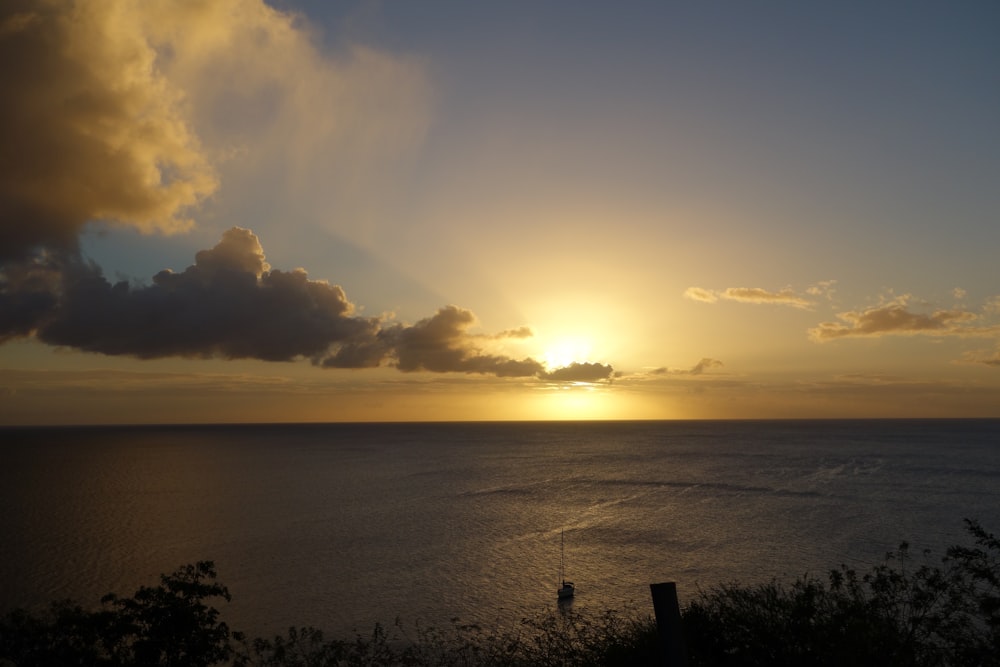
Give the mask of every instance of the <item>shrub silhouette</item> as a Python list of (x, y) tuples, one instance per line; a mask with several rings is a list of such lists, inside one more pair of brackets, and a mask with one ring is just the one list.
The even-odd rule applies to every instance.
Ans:
[(122, 666), (157, 665), (167, 667), (203, 667), (224, 662), (235, 656), (231, 640), (241, 640), (240, 633), (231, 633), (226, 623), (218, 621), (219, 612), (205, 603), (212, 598), (230, 599), (228, 588), (215, 582), (216, 574), (211, 560), (183, 566), (170, 575), (162, 575), (159, 587), (142, 587), (130, 598), (120, 598), (112, 593), (102, 598), (103, 609), (90, 612), (68, 601), (52, 603), (47, 618), (36, 618), (21, 609), (11, 612), (0, 624), (0, 656), (21, 667), (52, 667), (60, 665), (95, 665)]
[(1000, 540), (969, 519), (965, 526), (976, 542), (974, 547), (951, 546), (939, 566), (926, 562), (914, 568), (907, 543), (886, 555), (885, 561), (863, 575), (843, 565), (829, 573), (826, 581), (804, 576), (788, 587), (776, 582), (748, 587), (728, 583), (700, 593), (682, 614), (692, 665), (818, 665), (843, 665), (992, 666), (1000, 663)]
[[(69, 601), (54, 602), (42, 616), (15, 609), (0, 620), (0, 665), (59, 667), (63, 665), (148, 666), (323, 667), (337, 665), (433, 665), (440, 666), (631, 665), (658, 664), (655, 626), (648, 616), (610, 611), (595, 615), (563, 611), (533, 616), (505, 631), (457, 623), (443, 629), (418, 627), (412, 637), (399, 622), (390, 628), (375, 624), (372, 634), (328, 641), (317, 627), (290, 628), (286, 635), (248, 640), (219, 620), (219, 612), (208, 602), (231, 599), (228, 589), (217, 582), (213, 562), (203, 561), (161, 576), (159, 587), (142, 587), (130, 598), (105, 595), (100, 609), (91, 612)], [(939, 565), (931, 562), (926, 551), (917, 566), (905, 542), (864, 575), (842, 565), (824, 578), (802, 577), (787, 586), (777, 582), (752, 586), (726, 583), (698, 593), (681, 613), (691, 666), (766, 666), (816, 665), (950, 667), (1000, 667), (1000, 541), (974, 521), (965, 521), (974, 544), (949, 548)]]

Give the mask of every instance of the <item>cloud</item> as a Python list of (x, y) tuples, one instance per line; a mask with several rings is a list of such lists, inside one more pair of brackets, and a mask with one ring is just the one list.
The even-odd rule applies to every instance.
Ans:
[(409, 327), (397, 326), (387, 330), (385, 338), (391, 342), (396, 368), (404, 372), (421, 371), (491, 374), (500, 377), (517, 377), (536, 376), (544, 370), (541, 363), (529, 358), (517, 360), (505, 356), (486, 354), (477, 346), (477, 337), (468, 334), (467, 330), (477, 322), (472, 312), (453, 305), (439, 309), (434, 316), (424, 319)]
[[(200, 389), (207, 389), (230, 392), (251, 392), (269, 388), (296, 391), (300, 389), (300, 379), (293, 382), (288, 377), (255, 375), (243, 373), (235, 374), (209, 373), (186, 373), (155, 371), (128, 371), (104, 369), (74, 370), (26, 370), (0, 369), (0, 382), (22, 391), (75, 390), (127, 393), (171, 389), (183, 392)], [(316, 391), (319, 387), (313, 384), (308, 391)]]
[(653, 375), (686, 375), (695, 376), (700, 375), (707, 370), (716, 367), (721, 367), (725, 364), (719, 360), (705, 357), (701, 359), (699, 362), (689, 369), (673, 369), (666, 367), (657, 368), (649, 373)]
[(835, 291), (834, 286), (837, 281), (835, 280), (826, 280), (824, 281), (820, 281), (810, 286), (806, 289), (806, 293), (817, 298), (821, 296), (831, 300)]
[(1000, 346), (992, 351), (983, 351), (969, 352), (965, 354), (962, 361), (966, 363), (982, 365), (995, 368), (1000, 368)]
[(812, 303), (796, 294), (789, 289), (785, 289), (779, 292), (772, 292), (759, 288), (727, 288), (722, 294), (722, 298), (745, 303), (787, 305), (799, 308), (808, 308)]
[(843, 338), (878, 337), (889, 335), (904, 336), (926, 335), (933, 336), (956, 336), (965, 337), (997, 335), (1000, 331), (997, 327), (976, 327), (969, 324), (981, 318), (976, 313), (960, 309), (937, 310), (928, 314), (911, 311), (908, 306), (908, 296), (904, 295), (889, 303), (863, 310), (843, 312), (836, 315), (841, 322), (825, 322), (807, 331), (812, 341), (821, 342)]
[(527, 326), (484, 335), (470, 332), (476, 320), (470, 311), (450, 305), (411, 326), (359, 315), (341, 287), (310, 278), (302, 268), (286, 271), (271, 268), (255, 233), (236, 227), (224, 232), (217, 246), (197, 253), (193, 264), (181, 272), (159, 271), (147, 285), (108, 280), (99, 267), (81, 257), (77, 238), (90, 221), (114, 222), (151, 234), (190, 230), (194, 211), (212, 196), (215, 214), (278, 215), (280, 225), (304, 210), (323, 210), (331, 220), (351, 219), (350, 236), (366, 216), (345, 216), (344, 200), (378, 201), (385, 196), (366, 185), (371, 174), (382, 176), (393, 159), (420, 144), (429, 125), (429, 82), (423, 62), (349, 43), (325, 52), (300, 17), (273, 9), (260, 0), (146, 0), (142, 2), (12, 1), (0, 6), (0, 146), (0, 342), (29, 336), (51, 345), (136, 358), (189, 357), (286, 361), (305, 358), (324, 368), (394, 367), (401, 371), (451, 372), (509, 377), (608, 379), (611, 366), (579, 364), (547, 373), (539, 361), (493, 353), (497, 341), (525, 339), (533, 335)]
[[(608, 380), (613, 374), (612, 366), (596, 363), (576, 363), (547, 372), (541, 362), (531, 358), (516, 359), (503, 355), (491, 354), (481, 349), (484, 342), (512, 337), (521, 338), (532, 335), (526, 327), (493, 335), (470, 334), (468, 330), (477, 323), (471, 311), (452, 305), (440, 308), (432, 317), (423, 319), (411, 326), (395, 325), (384, 329), (378, 333), (372, 349), (382, 351), (382, 357), (402, 372), (425, 371), (493, 375), (499, 377), (536, 377), (552, 382), (594, 382)], [(327, 365), (337, 365), (335, 357), (328, 360)], [(379, 355), (369, 354), (370, 361)]]
[[(35, 309), (34, 336), (45, 343), (105, 354), (152, 358), (175, 356), (195, 357), (248, 358), (276, 361), (320, 357), (332, 346), (367, 334), (379, 326), (375, 320), (352, 316), (354, 308), (341, 287), (309, 279), (301, 268), (288, 272), (269, 269), (256, 236), (247, 230), (234, 228), (226, 232), (214, 248), (198, 252), (194, 264), (178, 274), (165, 269), (154, 276), (149, 286), (133, 286), (123, 281), (111, 284), (96, 266), (75, 260), (49, 268), (59, 279), (37, 284), (29, 293), (36, 303), (47, 299), (50, 310)], [(20, 298), (17, 287), (8, 282), (0, 296)], [(23, 321), (16, 329), (4, 332), (8, 336), (26, 333)]]
[(459, 373), (542, 379), (555, 382), (608, 380), (612, 373), (611, 365), (579, 363), (549, 372), (537, 360), (490, 353), (486, 348), (494, 341), (531, 336), (530, 328), (522, 327), (491, 335), (470, 333), (477, 320), (471, 311), (452, 305), (441, 308), (434, 315), (409, 325), (360, 316), (340, 286), (310, 279), (303, 269), (286, 271), (270, 268), (258, 238), (247, 229), (231, 228), (212, 249), (197, 252), (194, 264), (179, 272), (159, 271), (148, 285), (132, 285), (125, 281), (110, 283), (96, 265), (63, 256), (8, 264), (0, 269), (0, 340), (31, 336), (47, 344), (110, 355), (124, 355), (140, 358), (187, 357), (289, 361), (304, 358), (326, 368), (372, 368), (386, 365), (405, 372)]
[(687, 374), (694, 375), (700, 375), (707, 369), (724, 366), (722, 362), (718, 360), (709, 358), (703, 358), (700, 362), (686, 372)]
[(683, 294), (684, 297), (689, 299), (709, 303), (713, 303), (718, 300), (718, 296), (713, 291), (697, 287), (688, 287)]
[(156, 67), (157, 54), (140, 27), (139, 3), (97, 3), (56, 0), (42, 3), (6, 2), (0, 9), (0, 88), (5, 92), (0, 111), (0, 241), (0, 259), (26, 257), (40, 247), (74, 249), (81, 228), (92, 219), (112, 219), (145, 231), (175, 232), (193, 225), (187, 211), (217, 189), (216, 175), (185, 116), (183, 93), (170, 83)]
[(612, 366), (598, 363), (584, 363), (574, 362), (567, 366), (559, 368), (540, 374), (543, 379), (553, 382), (596, 382), (609, 380), (614, 372)]
[(503, 339), (507, 338), (514, 339), (523, 339), (532, 337), (534, 334), (531, 328), (526, 326), (523, 326), (518, 328), (500, 332), (492, 336), (491, 338), (498, 339)]
[(907, 384), (914, 381), (901, 376), (884, 374), (856, 373), (848, 373), (835, 376), (835, 382), (840, 383), (854, 383), (872, 385)]
[(0, 343), (15, 338), (31, 335), (42, 319), (56, 307), (58, 300), (57, 294), (61, 280), (61, 272), (49, 262), (37, 259), (18, 262), (10, 262), (0, 265)]
[(25, 258), (42, 249), (74, 252), (80, 232), (92, 220), (110, 221), (149, 233), (174, 233), (192, 228), (194, 211), (211, 195), (215, 209), (241, 219), (266, 216), (307, 218), (320, 209), (338, 232), (350, 234), (361, 227), (360, 202), (381, 202), (386, 196), (372, 184), (383, 183), (392, 162), (421, 144), (430, 121), (430, 86), (424, 62), (347, 42), (335, 52), (322, 49), (308, 25), (298, 16), (273, 9), (260, 0), (150, 0), (122, 2), (74, 0), (0, 2), (0, 88), (4, 93), (0, 124), (0, 260)]
[(422, 58), (379, 50), (331, 34), (328, 46), (301, 16), (276, 10), (259, 0), (144, 0), (145, 30), (161, 55), (159, 64), (166, 78), (183, 90), (190, 107), (192, 125), (217, 159), (223, 186), (212, 205), (237, 220), (269, 214), (321, 224), (363, 246), (374, 241), (369, 229), (387, 204), (395, 168), (422, 145), (431, 121), (432, 83)]
[[(707, 303), (713, 303), (720, 299), (745, 303), (785, 305), (804, 309), (809, 308), (813, 305), (811, 301), (798, 295), (789, 287), (777, 292), (771, 292), (761, 288), (731, 287), (721, 291), (715, 291), (698, 287), (691, 287), (684, 291), (684, 297), (690, 299)], [(818, 294), (825, 293), (832, 281), (829, 281), (810, 288), (810, 294)]]

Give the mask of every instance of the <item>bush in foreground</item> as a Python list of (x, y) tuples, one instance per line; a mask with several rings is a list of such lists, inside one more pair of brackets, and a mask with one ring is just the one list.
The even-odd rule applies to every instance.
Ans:
[(286, 635), (269, 640), (255, 639), (243, 653), (239, 664), (256, 667), (306, 667), (392, 665), (451, 667), (572, 665), (582, 667), (648, 665), (657, 664), (658, 654), (655, 626), (651, 618), (637, 619), (611, 611), (595, 616), (566, 611), (525, 619), (516, 628), (505, 631), (487, 630), (477, 625), (454, 624), (446, 629), (418, 629), (412, 637), (399, 624), (390, 631), (378, 624), (370, 636), (357, 636), (354, 641), (324, 640), (322, 632), (315, 628), (291, 628)]
[(205, 601), (214, 598), (230, 599), (228, 588), (215, 582), (216, 574), (212, 561), (182, 567), (170, 575), (162, 575), (159, 587), (141, 587), (132, 598), (120, 598), (113, 594), (106, 595), (99, 610), (89, 611), (69, 601), (53, 603), (45, 617), (37, 618), (22, 610), (14, 610), (0, 622), (0, 657), (20, 667), (54, 667), (62, 665), (157, 665), (167, 667), (204, 667), (229, 661), (235, 654), (232, 642), (242, 640), (240, 633), (231, 633), (227, 625), (218, 620), (219, 612)]
[[(320, 667), (348, 665), (523, 666), (574, 665), (659, 665), (655, 626), (652, 619), (631, 613), (606, 612), (596, 616), (567, 611), (526, 619), (510, 630), (490, 630), (456, 623), (447, 629), (417, 628), (411, 637), (400, 624), (389, 629), (377, 624), (370, 636), (329, 640), (316, 627), (292, 628), (283, 636), (249, 640), (219, 620), (219, 612), (208, 602), (229, 599), (228, 589), (217, 582), (213, 563), (205, 561), (162, 576), (159, 587), (141, 587), (132, 598), (104, 597), (101, 608), (92, 612), (70, 602), (54, 603), (46, 615), (36, 616), (17, 609), (0, 620), (0, 665), (57, 667), (61, 665), (163, 666), (232, 664), (241, 667)], [(722, 585), (699, 593), (683, 611), (682, 622), (691, 666), (892, 665), (943, 667), (1000, 666), (1000, 541), (973, 521), (966, 522), (975, 544), (951, 547), (938, 566), (926, 559), (916, 567), (905, 543), (865, 575), (842, 566), (823, 579), (804, 577), (787, 586), (776, 582), (758, 586)]]
[(870, 665), (959, 666), (1000, 665), (1000, 541), (974, 521), (966, 521), (976, 546), (950, 548), (939, 566), (931, 564), (924, 552), (924, 563), (914, 566), (906, 543), (863, 576), (844, 566), (830, 572), (826, 581), (804, 576), (788, 587), (776, 582), (750, 587), (728, 584), (703, 592), (684, 610), (683, 621), (692, 665), (851, 665), (855, 667)]

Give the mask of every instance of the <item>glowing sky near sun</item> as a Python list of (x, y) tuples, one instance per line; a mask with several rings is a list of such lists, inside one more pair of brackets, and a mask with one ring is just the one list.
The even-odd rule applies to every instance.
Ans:
[(0, 11), (0, 411), (0, 424), (193, 421), (1000, 416), (1000, 187), (1000, 40), (1000, 10), (995, 3), (620, 3), (312, 2), (287, 0), (13, 1)]

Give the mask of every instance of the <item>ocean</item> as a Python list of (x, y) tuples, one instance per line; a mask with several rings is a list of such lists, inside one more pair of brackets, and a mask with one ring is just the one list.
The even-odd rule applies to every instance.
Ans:
[(313, 625), (336, 637), (370, 632), (375, 622), (446, 626), (452, 619), (500, 627), (555, 608), (563, 540), (566, 576), (576, 584), (575, 609), (650, 614), (649, 583), (676, 581), (682, 603), (703, 588), (726, 582), (754, 583), (824, 573), (842, 564), (865, 571), (905, 540), (917, 560), (926, 547), (936, 561), (951, 544), (968, 543), (963, 518), (978, 519), (990, 532), (1000, 532), (1000, 420), (844, 420), (348, 424), (11, 428), (0, 430), (0, 608), (38, 609), (52, 600), (70, 598), (91, 607), (108, 591), (126, 596), (186, 563), (211, 559), (234, 600), (218, 603), (223, 620), (253, 636), (269, 636), (294, 626)]

